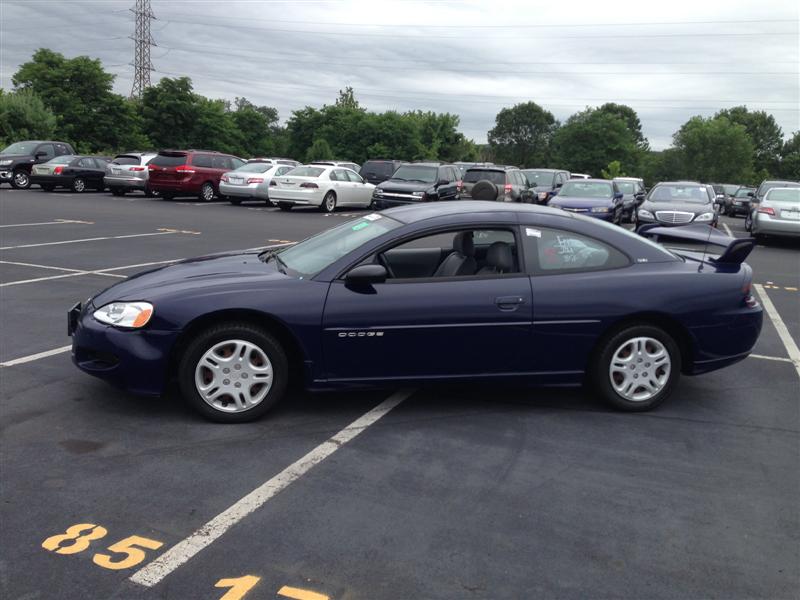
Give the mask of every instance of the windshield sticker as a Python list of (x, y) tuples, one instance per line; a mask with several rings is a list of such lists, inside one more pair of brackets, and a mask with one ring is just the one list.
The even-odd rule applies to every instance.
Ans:
[(352, 227), (353, 232), (354, 231), (358, 231), (368, 226), (370, 224), (367, 222), (360, 222)]
[(376, 213), (372, 213), (372, 214), (364, 216), (363, 218), (368, 221), (375, 221), (381, 218), (381, 215)]
[(541, 238), (542, 235), (540, 230), (526, 227), (525, 229), (526, 235), (526, 236), (531, 237)]

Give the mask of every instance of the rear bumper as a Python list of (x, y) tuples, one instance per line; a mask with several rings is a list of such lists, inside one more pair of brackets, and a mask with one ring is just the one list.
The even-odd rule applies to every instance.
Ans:
[(234, 185), (220, 181), (219, 188), (220, 194), (242, 198), (249, 198), (259, 200), (269, 200), (268, 188), (261, 188), (258, 184), (244, 185)]
[(279, 188), (273, 188), (270, 194), (270, 201), (277, 203), (283, 203), (300, 205), (321, 206), (324, 198), (324, 192), (321, 190), (315, 190), (308, 192), (302, 192), (291, 190), (286, 190)]
[(730, 315), (726, 315), (725, 322), (711, 325), (704, 325), (688, 328), (694, 347), (693, 356), (690, 362), (683, 368), (687, 373), (692, 375), (704, 373), (719, 369), (743, 360), (749, 355), (756, 343), (761, 332), (763, 320), (763, 311), (760, 305), (754, 308), (743, 308)]
[(131, 177), (107, 176), (104, 179), (104, 185), (107, 187), (122, 188), (132, 190), (146, 190), (148, 183), (146, 179), (143, 179)]
[(796, 237), (800, 236), (800, 220), (793, 220), (775, 219), (761, 213), (757, 213), (757, 217), (753, 221), (752, 233), (774, 235), (779, 236)]
[(30, 180), (31, 184), (34, 185), (60, 187), (69, 187), (72, 182), (72, 178), (59, 175), (31, 175)]

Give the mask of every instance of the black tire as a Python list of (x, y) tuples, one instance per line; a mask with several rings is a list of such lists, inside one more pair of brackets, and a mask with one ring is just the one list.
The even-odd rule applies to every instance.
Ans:
[(215, 192), (213, 184), (209, 182), (205, 182), (201, 187), (200, 191), (198, 196), (200, 201), (206, 202), (210, 202), (214, 197)]
[(46, 192), (50, 192), (54, 191), (55, 187), (52, 185), (46, 184), (40, 186), (42, 191)]
[(71, 185), (71, 191), (75, 193), (82, 193), (86, 191), (87, 187), (86, 181), (83, 178), (77, 177), (72, 180)]
[(278, 202), (278, 206), (280, 210), (285, 211), (291, 211), (293, 207), (293, 204), (284, 202)]
[(470, 194), (473, 200), (497, 201), (499, 192), (497, 185), (487, 180), (481, 180), (476, 182), (472, 189)]
[(335, 211), (337, 202), (336, 194), (331, 190), (326, 193), (323, 199), (322, 203), (319, 207), (319, 211), (325, 213), (332, 213)]
[(150, 198), (159, 196), (158, 195), (158, 193), (153, 191), (148, 187), (144, 189), (144, 196)]
[[(282, 398), (287, 387), (289, 370), (287, 356), (279, 342), (267, 331), (255, 325), (245, 322), (230, 322), (213, 326), (194, 337), (186, 346), (180, 357), (178, 367), (178, 379), (182, 395), (189, 405), (207, 419), (221, 423), (239, 423), (252, 421), (261, 417), (277, 402)], [(242, 340), (256, 345), (267, 357), (272, 365), (272, 385), (267, 394), (260, 402), (251, 408), (241, 412), (225, 412), (213, 407), (202, 398), (195, 384), (195, 371), (202, 356), (215, 345), (226, 340)]]
[(745, 217), (745, 221), (744, 226), (747, 232), (752, 232), (752, 213), (749, 212)]
[(175, 196), (173, 194), (169, 193), (163, 193), (158, 196), (162, 198), (162, 199), (170, 201), (174, 199)]
[(29, 189), (31, 184), (30, 176), (27, 172), (21, 169), (17, 169), (13, 171), (11, 182), (11, 186), (15, 189)]
[(110, 190), (113, 196), (117, 196), (120, 197), (125, 195), (125, 190), (121, 188), (113, 187), (114, 188), (110, 188)]
[[(629, 325), (605, 338), (600, 344), (590, 367), (590, 377), (595, 388), (607, 402), (617, 409), (630, 412), (640, 412), (654, 409), (670, 396), (680, 377), (682, 359), (678, 345), (671, 336), (659, 327), (642, 323)], [(626, 341), (636, 338), (648, 338), (656, 340), (662, 344), (669, 356), (669, 373), (659, 391), (649, 398), (640, 400), (632, 400), (624, 397), (613, 387), (610, 372), (611, 362), (616, 352), (623, 347)], [(644, 358), (636, 359), (643, 364), (632, 365), (638, 369), (647, 368), (648, 364), (646, 354)], [(633, 393), (640, 388), (633, 388)]]
[(227, 198), (231, 205), (236, 205), (236, 206), (240, 205), (242, 201), (241, 198), (233, 196), (228, 196)]

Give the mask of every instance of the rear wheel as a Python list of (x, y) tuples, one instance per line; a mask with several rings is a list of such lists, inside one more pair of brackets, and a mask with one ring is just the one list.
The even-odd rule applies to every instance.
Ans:
[(170, 193), (163, 193), (158, 195), (165, 200), (172, 200), (174, 199), (174, 195)]
[(641, 324), (629, 326), (614, 334), (602, 344), (593, 367), (592, 378), (597, 389), (612, 406), (623, 411), (647, 411), (659, 405), (671, 394), (680, 376), (681, 358), (679, 349), (672, 337), (659, 327)]
[(77, 177), (72, 180), (71, 188), (73, 192), (80, 193), (84, 192), (86, 189), (86, 181), (82, 178)]
[(16, 189), (28, 189), (31, 185), (30, 181), (30, 177), (28, 173), (23, 170), (19, 169), (13, 172), (11, 183), (12, 187)]
[(215, 191), (213, 185), (209, 182), (205, 182), (201, 187), (199, 195), (199, 200), (206, 202), (213, 200)]
[(319, 208), (321, 212), (331, 213), (335, 211), (337, 202), (336, 195), (332, 190), (326, 193), (323, 199), (323, 201)]
[(278, 207), (283, 211), (291, 211), (293, 207), (292, 203), (278, 202)]
[(200, 333), (187, 346), (180, 359), (178, 370), (179, 382), (182, 394), (192, 407), (209, 420), (225, 423), (237, 423), (251, 421), (260, 417), (270, 409), (284, 394), (288, 380), (288, 362), (285, 351), (274, 337), (260, 327), (244, 322), (219, 324)]

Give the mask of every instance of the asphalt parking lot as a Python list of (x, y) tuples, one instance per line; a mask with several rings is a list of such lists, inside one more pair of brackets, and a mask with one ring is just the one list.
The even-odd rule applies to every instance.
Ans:
[[(695, 378), (683, 378), (674, 396), (655, 413), (615, 413), (581, 390), (475, 387), (312, 394), (295, 391), (262, 421), (230, 427), (204, 422), (174, 395), (155, 400), (130, 396), (79, 372), (69, 361), (66, 310), (76, 302), (140, 270), (189, 256), (295, 242), (354, 213), (283, 212), (260, 205), (206, 204), (94, 193), (0, 190), (0, 548), (0, 594), (5, 598), (237, 599), (558, 598), (796, 598), (800, 584), (800, 259), (798, 243), (774, 242), (756, 248), (750, 258), (759, 297), (768, 312), (754, 356), (730, 368)], [(721, 218), (721, 228), (743, 237), (743, 219)]]

